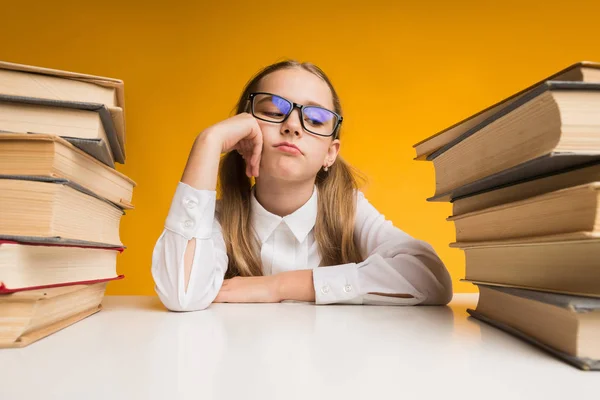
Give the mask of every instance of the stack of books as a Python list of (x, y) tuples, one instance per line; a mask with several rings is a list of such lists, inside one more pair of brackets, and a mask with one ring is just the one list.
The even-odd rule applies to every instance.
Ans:
[(120, 80), (4, 62), (0, 62), (0, 347), (22, 347), (74, 323), (100, 310), (107, 283), (124, 277), (117, 274), (117, 255), (125, 249), (119, 237), (119, 224), (126, 210), (132, 209), (133, 180), (115, 170), (115, 163), (125, 163), (124, 83)]
[(470, 315), (523, 338), (583, 369), (600, 369), (600, 230), (600, 63), (580, 62), (565, 69), (415, 145), (418, 160), (433, 161), (436, 177), (436, 194), (428, 201), (449, 201), (453, 203), (453, 215), (447, 219), (455, 224), (457, 241), (450, 246), (464, 250), (466, 258), (466, 280), (478, 285), (480, 293), (477, 310), (468, 310)]

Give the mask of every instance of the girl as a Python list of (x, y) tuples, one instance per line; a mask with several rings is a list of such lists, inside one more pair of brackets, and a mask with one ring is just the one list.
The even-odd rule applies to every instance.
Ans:
[[(358, 187), (350, 166), (340, 156), (340, 130), (343, 120), (340, 101), (328, 77), (314, 64), (285, 61), (267, 67), (250, 80), (239, 99), (236, 115), (204, 130), (196, 139), (167, 215), (165, 227), (153, 250), (152, 269), (156, 292), (166, 307), (174, 311), (189, 311), (205, 309), (213, 302), (275, 302), (295, 300), (326, 304), (337, 303), (394, 305), (447, 304), (452, 297), (451, 280), (442, 262), (429, 244), (413, 238), (396, 227), (372, 206)], [(223, 198), (216, 201), (217, 175)]]

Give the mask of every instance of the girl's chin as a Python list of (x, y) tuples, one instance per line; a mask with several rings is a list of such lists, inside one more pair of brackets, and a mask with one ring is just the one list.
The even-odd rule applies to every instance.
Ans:
[(289, 180), (297, 180), (306, 179), (306, 175), (311, 175), (306, 171), (307, 167), (306, 163), (300, 162), (298, 158), (285, 156), (276, 158), (264, 159), (261, 162), (261, 167), (259, 173), (259, 178), (262, 174), (277, 178)]
[(303, 175), (297, 168), (279, 167), (280, 168), (266, 169), (261, 169), (259, 172), (259, 180), (261, 176), (268, 176), (272, 178), (280, 179), (285, 180), (298, 180), (302, 179)]

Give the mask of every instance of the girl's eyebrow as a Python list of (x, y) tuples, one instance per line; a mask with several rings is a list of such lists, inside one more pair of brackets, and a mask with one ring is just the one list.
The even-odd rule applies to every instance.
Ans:
[[(304, 103), (298, 103), (301, 104), (312, 106), (317, 106), (322, 108), (329, 109), (329, 108), (315, 101), (308, 101)], [(275, 93), (272, 94), (274, 94), (285, 99), (289, 99), (287, 97), (279, 95)], [(293, 100), (288, 100), (291, 101)]]
[(313, 101), (308, 101), (310, 102), (305, 103), (305, 105), (309, 105), (316, 106), (323, 108), (328, 108), (323, 105)]

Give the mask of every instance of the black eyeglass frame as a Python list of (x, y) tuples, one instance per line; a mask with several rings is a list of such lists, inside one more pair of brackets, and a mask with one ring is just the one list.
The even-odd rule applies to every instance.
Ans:
[[(295, 108), (299, 109), (302, 117), (301, 122), (303, 129), (312, 134), (324, 137), (338, 136), (337, 135), (338, 130), (343, 120), (343, 117), (337, 113), (333, 111), (323, 107), (312, 105), (304, 105), (293, 102), (279, 95), (267, 92), (254, 92), (249, 94), (248, 100), (250, 101), (252, 115), (256, 118), (267, 122), (276, 123), (284, 123), (294, 110)], [(274, 121), (265, 119), (260, 117), (255, 114), (254, 107), (254, 97), (261, 94), (266, 95), (276, 96), (286, 101), (291, 104), (290, 110), (281, 121)], [(304, 116), (304, 109), (306, 107), (322, 109), (332, 113), (336, 116), (337, 120), (331, 134), (327, 135), (322, 134), (312, 131), (305, 126)]]

